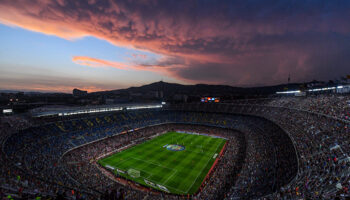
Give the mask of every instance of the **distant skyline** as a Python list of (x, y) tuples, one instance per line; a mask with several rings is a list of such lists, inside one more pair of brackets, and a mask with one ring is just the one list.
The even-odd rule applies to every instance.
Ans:
[(345, 0), (324, 1), (326, 0), (284, 1), (240, 1), (224, 0), (216, 1), (202, 0), (198, 1), (186, 0), (156, 0), (104, 1), (92, 0), (82, 1), (54, 0), (50, 1), (36, 0), (31, 1), (11, 0), (1, 0), (0, 8), (0, 90), (16, 90), (54, 92), (71, 92), (74, 87), (90, 91), (111, 90), (143, 85), (162, 80), (168, 82), (187, 84), (205, 83), (210, 84), (224, 84), (234, 86), (263, 86), (287, 83), (288, 76), (291, 75), (291, 82), (304, 82), (316, 79), (326, 81), (350, 74), (350, 1)]

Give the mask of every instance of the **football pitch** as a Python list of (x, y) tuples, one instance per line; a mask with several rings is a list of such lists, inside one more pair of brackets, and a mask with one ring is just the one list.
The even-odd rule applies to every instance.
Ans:
[(141, 144), (136, 145), (120, 152), (111, 155), (98, 161), (99, 164), (128, 180), (132, 180), (142, 185), (170, 193), (182, 195), (196, 193), (215, 161), (223, 147), (226, 141), (225, 139), (210, 136), (173, 132), (169, 132), (153, 138)]

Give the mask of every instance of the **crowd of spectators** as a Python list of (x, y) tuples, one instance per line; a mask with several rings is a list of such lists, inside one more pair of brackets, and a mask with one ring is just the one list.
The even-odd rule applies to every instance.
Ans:
[(350, 121), (350, 95), (328, 94), (319, 94), (317, 95), (304, 97), (286, 96), (282, 96), (277, 98), (259, 99), (248, 99), (238, 100), (234, 101), (234, 104), (253, 105), (251, 104), (262, 105), (281, 107), (287, 107), (287, 108), (303, 110), (315, 113), (318, 113), (331, 116), (337, 118)]
[[(57, 186), (47, 183), (32, 176), (22, 169), (20, 165), (15, 160), (9, 159), (1, 148), (0, 155), (0, 195), (0, 199), (26, 199), (45, 198), (49, 198), (55, 196), (63, 191)], [(11, 117), (2, 117), (0, 120), (0, 143), (2, 144), (9, 137), (17, 131), (22, 130), (31, 126), (30, 122), (29, 122), (23, 118), (14, 116), (15, 117), (9, 116)]]
[[(294, 182), (281, 190), (280, 196), (289, 196), (292, 198), (305, 198), (332, 199), (336, 197), (341, 197), (350, 196), (348, 191), (350, 186), (349, 171), (350, 164), (349, 159), (350, 146), (348, 123), (338, 120), (306, 112), (300, 112), (293, 110), (282, 108), (277, 109), (264, 109), (264, 116), (272, 120), (277, 123), (287, 131), (295, 142), (296, 147), (299, 154), (300, 169), (297, 177)], [(261, 110), (254, 114), (262, 115)]]
[[(201, 111), (206, 112), (217, 112), (232, 113), (259, 116), (270, 120), (281, 127), (284, 131), (288, 133), (294, 144), (298, 157), (299, 168), (297, 175), (289, 184), (283, 185), (271, 195), (264, 196), (269, 198), (278, 199), (344, 199), (349, 198), (349, 192), (350, 186), (349, 173), (350, 161), (349, 154), (350, 150), (349, 127), (349, 96), (329, 95), (319, 95), (321, 96), (299, 97), (283, 97), (271, 99), (240, 100), (232, 104), (204, 105), (181, 105), (176, 108), (178, 110), (192, 110), (196, 108)], [(249, 176), (249, 181), (255, 177)], [(284, 154), (276, 154), (280, 156)]]

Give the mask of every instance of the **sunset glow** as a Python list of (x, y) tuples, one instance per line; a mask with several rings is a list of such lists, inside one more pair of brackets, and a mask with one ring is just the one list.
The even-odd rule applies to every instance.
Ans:
[(85, 88), (91, 91), (115, 89), (140, 85), (161, 80), (184, 84), (207, 83), (237, 86), (260, 86), (285, 83), (290, 73), (293, 82), (336, 79), (349, 73), (350, 53), (349, 1), (341, 1), (337, 3), (322, 1), (300, 1), (294, 2), (282, 1), (276, 2), (248, 1), (238, 4), (234, 1), (70, 1), (66, 0), (48, 1), (34, 1), (4, 0), (0, 3), (0, 32), (1, 36), (0, 59), (0, 89), (12, 89), (68, 92), (74, 87)]

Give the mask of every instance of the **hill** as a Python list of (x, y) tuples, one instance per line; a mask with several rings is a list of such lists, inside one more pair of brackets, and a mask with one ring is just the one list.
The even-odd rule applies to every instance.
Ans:
[(153, 91), (163, 91), (165, 97), (170, 96), (177, 94), (194, 95), (204, 96), (208, 95), (209, 96), (216, 96), (233, 95), (231, 94), (238, 95), (266, 95), (273, 94), (277, 91), (285, 90), (283, 88), (296, 89), (302, 84), (297, 83), (289, 84), (290, 85), (284, 84), (274, 86), (254, 87), (246, 88), (240, 87), (236, 87), (225, 85), (213, 85), (203, 84), (189, 85), (185, 85), (174, 83), (169, 83), (161, 81), (138, 87), (132, 87), (125, 89), (107, 91), (95, 92), (90, 94), (113, 94), (120, 93), (118, 94), (129, 93), (145, 93)]

